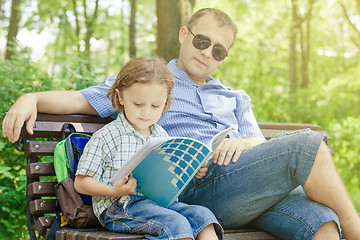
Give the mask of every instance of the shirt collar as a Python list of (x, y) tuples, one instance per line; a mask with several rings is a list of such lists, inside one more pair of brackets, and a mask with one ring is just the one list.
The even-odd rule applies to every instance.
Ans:
[[(172, 59), (168, 64), (167, 66), (168, 68), (174, 75), (178, 80), (189, 81), (195, 85), (197, 86), (193, 81), (182, 69), (177, 66), (178, 60), (176, 59)], [(206, 86), (213, 85), (220, 86), (224, 88), (223, 84), (222, 84), (218, 78), (213, 78), (212, 76), (208, 76), (206, 79), (206, 83), (203, 85), (201, 86), (208, 85)]]
[[(133, 127), (126, 119), (123, 111), (120, 111), (116, 120), (122, 127), (124, 134), (132, 134), (130, 133), (138, 134), (142, 136), (138, 131), (133, 128)], [(150, 129), (151, 133), (149, 137), (159, 136), (160, 132), (159, 125), (155, 124), (154, 124), (150, 126)]]

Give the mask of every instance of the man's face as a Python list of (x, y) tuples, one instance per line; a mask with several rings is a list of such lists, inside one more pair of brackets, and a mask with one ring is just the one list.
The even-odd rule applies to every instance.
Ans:
[(209, 38), (214, 43), (206, 49), (201, 50), (194, 47), (192, 42), (194, 38), (187, 27), (182, 27), (179, 33), (179, 40), (181, 45), (178, 66), (184, 71), (185, 71), (192, 80), (199, 85), (204, 84), (206, 79), (223, 61), (216, 61), (213, 56), (212, 51), (215, 43), (222, 45), (228, 52), (233, 42), (233, 30), (229, 27), (219, 27), (217, 22), (210, 13), (197, 20), (195, 25), (191, 27), (191, 30), (195, 35), (200, 34)]

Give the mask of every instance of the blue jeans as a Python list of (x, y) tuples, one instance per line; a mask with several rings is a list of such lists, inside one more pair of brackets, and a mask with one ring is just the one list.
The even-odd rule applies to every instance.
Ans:
[(209, 208), (219, 220), (223, 227), (229, 229), (243, 227), (247, 225), (269, 232), (284, 239), (311, 239), (318, 228), (325, 222), (334, 221), (339, 225), (338, 217), (332, 210), (322, 205), (309, 200), (304, 193), (290, 193), (299, 186), (303, 186), (311, 170), (318, 148), (324, 137), (317, 132), (309, 130), (302, 130), (293, 132), (281, 134), (266, 142), (243, 152), (236, 163), (231, 163), (227, 166), (219, 166), (210, 162), (207, 175), (202, 180), (194, 179), (180, 196), (179, 200), (183, 202), (205, 206)]
[(190, 238), (195, 239), (198, 233), (204, 228), (210, 224), (214, 224), (214, 227), (219, 239), (222, 239), (223, 230), (213, 213), (208, 209), (202, 206), (190, 205), (179, 202), (175, 202), (167, 208), (162, 207), (150, 200), (141, 196), (131, 195), (129, 202), (125, 204), (118, 200), (107, 209), (104, 221), (106, 226), (110, 231), (126, 233), (130, 233), (145, 234), (146, 239), (171, 239)]

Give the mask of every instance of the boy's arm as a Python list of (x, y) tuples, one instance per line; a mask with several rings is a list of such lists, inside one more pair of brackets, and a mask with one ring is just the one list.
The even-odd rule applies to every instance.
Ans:
[(2, 124), (3, 135), (8, 138), (10, 142), (14, 142), (18, 140), (21, 129), (25, 121), (27, 120), (26, 129), (29, 134), (33, 134), (33, 127), (37, 116), (37, 112), (60, 114), (89, 114), (98, 115), (94, 108), (90, 105), (83, 95), (78, 91), (50, 91), (48, 92), (41, 92), (29, 93), (22, 96), (15, 102), (7, 113)]
[(93, 178), (89, 176), (85, 175), (77, 175), (74, 182), (74, 186), (77, 192), (84, 194), (95, 196), (116, 197), (120, 197), (135, 193), (137, 183), (135, 178), (131, 174), (130, 177), (126, 176), (113, 186), (108, 185), (101, 183)]

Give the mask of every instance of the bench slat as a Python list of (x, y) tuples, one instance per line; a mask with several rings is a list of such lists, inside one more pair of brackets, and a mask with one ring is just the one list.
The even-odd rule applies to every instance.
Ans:
[[(117, 233), (112, 232), (102, 229), (81, 229), (61, 228), (56, 234), (56, 240), (78, 239), (87, 240), (93, 240), (97, 239), (102, 240), (125, 240), (145, 239), (144, 235)], [(279, 240), (281, 239), (267, 233), (254, 230), (250, 229), (242, 230), (226, 230), (224, 236), (224, 240)]]
[(53, 162), (39, 162), (37, 163), (31, 163), (26, 165), (26, 169), (27, 177), (32, 177), (49, 176), (55, 176), (55, 173), (54, 166)]
[(39, 217), (36, 222), (35, 224), (35, 228), (40, 235), (44, 235), (45, 234), (47, 229), (51, 227), (52, 221), (53, 219), (54, 221), (55, 217)]
[(39, 198), (43, 196), (55, 196), (55, 191), (54, 186), (58, 183), (56, 182), (33, 182), (27, 186), (28, 195), (33, 198)]
[(109, 117), (105, 118), (101, 118), (101, 117), (95, 115), (91, 115), (81, 114), (82, 115), (76, 114), (68, 115), (56, 114), (38, 113), (37, 116), (37, 121), (61, 122), (76, 122), (85, 123), (83, 122), (92, 123), (101, 123), (105, 124), (110, 122), (114, 120), (114, 119)]
[(295, 123), (283, 123), (265, 122), (262, 122), (258, 123), (260, 128), (263, 129), (270, 129), (289, 130), (293, 130), (306, 129), (308, 128), (312, 130), (319, 131), (321, 130), (321, 127), (318, 125), (313, 124)]
[(24, 146), (24, 154), (27, 156), (31, 157), (40, 156), (52, 156), (56, 145), (59, 142), (53, 141), (46, 141), (48, 142), (40, 141), (28, 141)]
[(30, 202), (30, 211), (31, 213), (36, 215), (37, 214), (54, 213), (55, 206), (56, 204), (56, 200), (54, 199), (36, 199), (31, 201)]
[[(54, 122), (38, 121), (38, 119), (35, 123), (34, 129), (34, 134), (32, 135), (28, 135), (28, 133), (24, 133), (25, 137), (30, 138), (61, 138), (62, 136), (62, 127), (64, 123), (65, 122)], [(101, 128), (106, 124), (102, 123), (83, 123), (69, 122), (73, 124), (77, 132), (85, 133), (90, 135)], [(69, 133), (69, 129), (64, 132)]]

